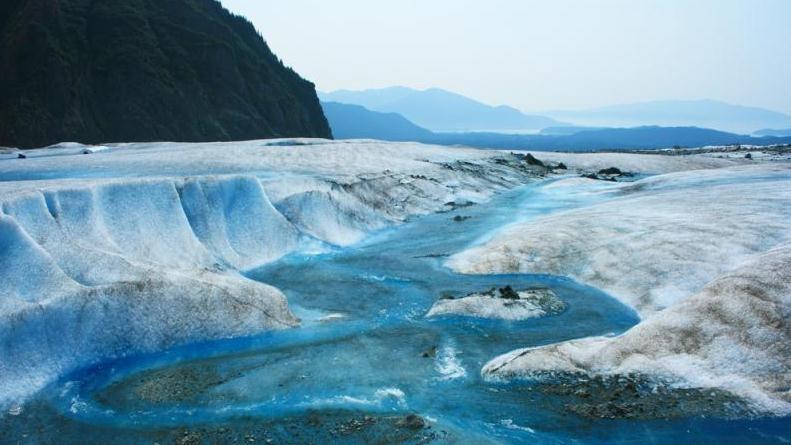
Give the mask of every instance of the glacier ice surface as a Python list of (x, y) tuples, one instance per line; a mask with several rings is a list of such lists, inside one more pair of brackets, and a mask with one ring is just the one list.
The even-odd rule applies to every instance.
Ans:
[[(304, 248), (311, 251), (318, 244), (343, 246), (353, 244), (371, 232), (414, 215), (440, 210), (446, 201), (485, 200), (494, 193), (528, 180), (530, 174), (491, 161), (501, 153), (403, 143), (287, 139), (223, 143), (144, 143), (89, 146), (71, 143), (27, 151), (25, 160), (3, 155), (0, 165), (0, 313), (0, 407), (20, 401), (59, 376), (96, 361), (125, 354), (159, 350), (181, 343), (247, 335), (299, 325), (281, 292), (274, 287), (247, 279), (240, 273)], [(452, 168), (463, 161), (470, 169)]]

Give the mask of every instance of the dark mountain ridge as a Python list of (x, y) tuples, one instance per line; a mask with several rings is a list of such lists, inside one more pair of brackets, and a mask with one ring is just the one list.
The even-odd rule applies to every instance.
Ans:
[(0, 5), (0, 145), (24, 147), (42, 146), (62, 141), (77, 141), (87, 143), (166, 140), (181, 141), (206, 141), (239, 140), (275, 137), (332, 137), (312, 84), (284, 65), (272, 52), (250, 22), (229, 12), (214, 0), (5, 0)]

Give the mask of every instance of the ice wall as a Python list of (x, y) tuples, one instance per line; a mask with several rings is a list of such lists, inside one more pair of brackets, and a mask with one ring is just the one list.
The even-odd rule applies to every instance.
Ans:
[(248, 177), (210, 178), (102, 181), (72, 186), (57, 186), (21, 193), (3, 202), (0, 217), (0, 353), (0, 393), (5, 400), (22, 397), (64, 371), (99, 358), (134, 352), (160, 349), (180, 342), (248, 334), (268, 329), (296, 326), (297, 321), (289, 311), (284, 297), (276, 288), (244, 279), (232, 270), (270, 261), (297, 247), (300, 233), (272, 206), (257, 179)]

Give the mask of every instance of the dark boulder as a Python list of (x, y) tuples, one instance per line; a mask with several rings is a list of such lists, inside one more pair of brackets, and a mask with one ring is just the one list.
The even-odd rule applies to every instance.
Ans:
[(623, 175), (623, 172), (619, 169), (615, 167), (610, 167), (608, 168), (599, 170), (598, 174), (601, 175), (619, 176)]
[(510, 285), (506, 285), (505, 287), (499, 289), (500, 298), (507, 299), (520, 299), (519, 295)]
[(436, 357), (437, 352), (437, 348), (436, 346), (432, 346), (432, 347), (422, 353), (421, 356), (424, 358), (432, 358)]
[(523, 156), (523, 160), (529, 165), (540, 166), (544, 167), (545, 165), (543, 162), (536, 158), (532, 155), (532, 154), (528, 153)]
[(426, 427), (426, 423), (423, 418), (416, 414), (409, 414), (401, 419), (397, 421), (396, 425), (402, 428), (418, 430), (416, 429), (422, 429)]

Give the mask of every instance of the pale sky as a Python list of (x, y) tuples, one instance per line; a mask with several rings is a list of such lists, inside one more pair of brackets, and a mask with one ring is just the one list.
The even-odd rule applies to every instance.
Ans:
[(716, 99), (738, 104), (764, 107), (791, 114), (791, 0), (379, 0), (220, 0), (230, 10), (251, 19), (278, 57), (322, 90), (373, 88), (400, 85), (418, 88), (439, 87), (463, 94), (493, 105), (508, 104), (526, 111), (584, 108), (649, 100), (678, 99)]

